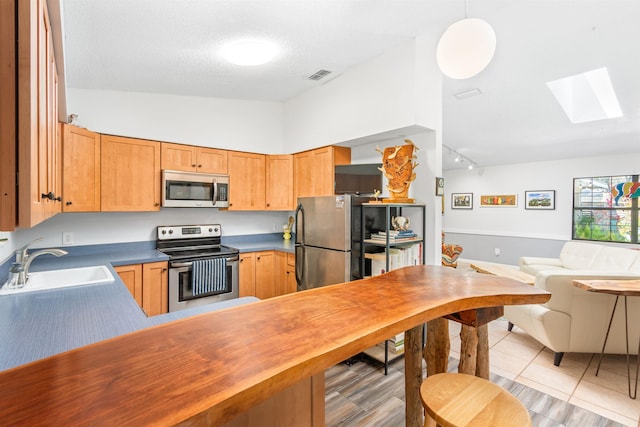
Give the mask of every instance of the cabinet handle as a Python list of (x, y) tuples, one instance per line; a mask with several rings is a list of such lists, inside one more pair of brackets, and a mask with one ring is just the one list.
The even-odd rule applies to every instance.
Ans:
[(156, 207), (161, 205), (158, 203), (154, 203), (154, 207), (155, 205)]
[(163, 268), (162, 271), (162, 272), (166, 272), (168, 269), (167, 268)]
[(62, 201), (62, 197), (60, 196), (57, 197), (53, 200), (60, 202)]
[(67, 205), (72, 205), (72, 202), (71, 201), (67, 201), (66, 204)]
[(203, 166), (201, 165), (200, 163), (198, 166), (199, 168)]
[(196, 167), (196, 164), (192, 164), (192, 167)]

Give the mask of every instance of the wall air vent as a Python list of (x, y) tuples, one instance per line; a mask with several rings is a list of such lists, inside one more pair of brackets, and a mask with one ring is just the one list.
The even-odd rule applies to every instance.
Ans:
[(308, 79), (317, 81), (325, 77), (331, 73), (331, 71), (321, 69), (309, 76), (308, 75)]

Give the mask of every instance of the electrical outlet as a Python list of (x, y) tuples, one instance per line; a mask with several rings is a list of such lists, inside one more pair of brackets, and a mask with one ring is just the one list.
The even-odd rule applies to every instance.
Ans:
[(63, 232), (62, 235), (62, 245), (66, 245), (65, 246), (74, 244), (74, 233), (72, 232)]
[(500, 248), (495, 248), (494, 251), (496, 257), (500, 255), (501, 251), (500, 252)]

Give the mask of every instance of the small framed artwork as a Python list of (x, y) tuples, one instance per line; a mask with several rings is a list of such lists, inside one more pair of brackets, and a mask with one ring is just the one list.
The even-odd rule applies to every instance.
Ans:
[(555, 190), (543, 190), (541, 191), (525, 191), (525, 209), (538, 210), (555, 210)]
[(452, 196), (452, 209), (473, 209), (473, 193), (452, 193), (451, 198)]
[(517, 195), (513, 194), (508, 194), (506, 195), (484, 195), (480, 196), (480, 207), (517, 207)]
[(436, 180), (436, 196), (444, 196), (444, 178), (440, 177), (437, 177)]

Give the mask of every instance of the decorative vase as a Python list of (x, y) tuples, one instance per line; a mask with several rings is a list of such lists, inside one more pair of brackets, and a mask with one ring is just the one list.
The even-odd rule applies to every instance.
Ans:
[(285, 231), (283, 234), (283, 239), (286, 240), (290, 240), (291, 238), (291, 232), (289, 231)]

